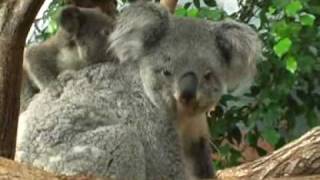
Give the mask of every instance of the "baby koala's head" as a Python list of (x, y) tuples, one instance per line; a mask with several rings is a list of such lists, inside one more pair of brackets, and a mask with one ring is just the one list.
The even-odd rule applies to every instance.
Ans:
[(96, 9), (86, 8), (81, 8), (74, 6), (67, 6), (62, 9), (59, 18), (59, 25), (60, 27), (57, 33), (59, 35), (63, 45), (65, 49), (69, 52), (79, 52), (79, 58), (96, 62), (104, 61), (111, 56), (104, 51), (110, 46), (107, 41), (103, 40), (108, 38), (114, 26), (114, 20), (107, 15)]
[(255, 73), (255, 60), (260, 50), (260, 44), (257, 35), (249, 26), (232, 21), (224, 21), (215, 23), (203, 20), (198, 20), (174, 17), (169, 15), (167, 11), (154, 4), (135, 4), (128, 8), (121, 14), (114, 31), (110, 36), (111, 46), (121, 61), (135, 60), (139, 62), (140, 66), (140, 74), (146, 94), (156, 106), (182, 112), (191, 116), (197, 114), (207, 112), (216, 105), (223, 93), (229, 90), (237, 89), (243, 84), (250, 81), (253, 77)]

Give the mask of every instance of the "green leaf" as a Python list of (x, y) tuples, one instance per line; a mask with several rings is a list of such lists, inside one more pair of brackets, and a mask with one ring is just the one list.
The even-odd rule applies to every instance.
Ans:
[(221, 10), (217, 9), (211, 9), (205, 8), (201, 8), (199, 11), (199, 17), (202, 18), (206, 18), (210, 20), (216, 21), (221, 20), (223, 16), (223, 12)]
[(175, 15), (181, 17), (183, 17), (187, 15), (187, 10), (186, 9), (182, 7), (183, 8), (177, 8), (175, 12)]
[(48, 26), (47, 32), (52, 35), (55, 34), (56, 30), (57, 32), (58, 26), (57, 21), (53, 20), (55, 19), (50, 19), (50, 22)]
[(276, 9), (274, 7), (270, 6), (269, 5), (268, 12), (270, 14), (271, 14), (275, 13)]
[(312, 111), (310, 111), (306, 114), (307, 122), (309, 127), (312, 128), (319, 125), (319, 123), (317, 115), (314, 111), (310, 110)]
[(285, 38), (281, 40), (273, 47), (273, 49), (278, 57), (280, 58), (286, 53), (289, 51), (292, 45), (292, 41), (288, 38)]
[(299, 36), (300, 30), (301, 32), (302, 27), (301, 23), (291, 22), (286, 22), (285, 20), (281, 20), (281, 21), (274, 22), (272, 25), (272, 34), (273, 32), (276, 36), (275, 37), (285, 38), (286, 37), (294, 37)]
[(300, 16), (300, 21), (302, 25), (307, 26), (311, 26), (311, 28), (314, 24), (314, 22), (316, 18), (313, 14), (304, 14)]
[(295, 58), (291, 56), (287, 58), (286, 61), (286, 69), (292, 73), (296, 73), (295, 72), (297, 69), (297, 62)]
[(190, 17), (197, 17), (199, 13), (200, 12), (196, 9), (194, 8), (187, 11), (187, 16)]
[(302, 11), (303, 6), (299, 0), (295, 0), (293, 1), (286, 6), (285, 11), (288, 17), (289, 16), (295, 16), (301, 9)]
[(279, 9), (283, 9), (286, 5), (290, 3), (290, 0), (272, 0), (272, 2), (273, 6)]
[(215, 0), (204, 0), (204, 2), (207, 6), (212, 7), (218, 6), (217, 5)]
[(276, 131), (273, 129), (269, 128), (269, 129), (264, 130), (261, 135), (262, 135), (263, 138), (268, 142), (274, 146), (277, 144), (280, 139), (280, 134)]
[(195, 7), (199, 9), (200, 7), (200, 0), (193, 0), (193, 2), (195, 6)]
[(183, 7), (185, 8), (183, 9), (189, 9), (189, 7), (193, 4), (190, 2), (186, 2), (188, 3), (185, 3)]
[(247, 142), (248, 142), (250, 146), (257, 147), (258, 138), (259, 138), (257, 134), (249, 133), (248, 132), (247, 138)]
[(290, 34), (289, 27), (286, 21), (285, 20), (281, 20), (281, 21), (274, 22), (272, 25), (272, 32), (276, 34), (278, 36), (283, 37), (281, 38), (288, 37), (289, 37)]

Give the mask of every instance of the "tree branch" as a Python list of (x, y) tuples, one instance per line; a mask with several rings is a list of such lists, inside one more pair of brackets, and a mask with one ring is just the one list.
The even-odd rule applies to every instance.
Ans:
[(257, 180), (275, 177), (292, 176), (311, 175), (316, 174), (320, 174), (320, 127), (318, 127), (313, 129), (298, 139), (288, 144), (282, 148), (265, 157), (263, 157), (252, 162), (241, 165), (237, 167), (227, 169), (219, 171), (217, 174), (218, 179), (253, 179)]
[(15, 150), (16, 136), (17, 127), (19, 111), (19, 99), (22, 67), (23, 51), (27, 34), (34, 19), (44, 0), (6, 0), (4, 1), (0, 1), (0, 155), (9, 158), (13, 158)]
[(46, 172), (37, 168), (31, 167), (17, 163), (13, 161), (1, 158), (0, 159), (0, 179), (21, 180), (73, 180), (107, 180), (112, 178), (103, 178), (88, 176), (62, 176), (56, 175), (52, 173)]

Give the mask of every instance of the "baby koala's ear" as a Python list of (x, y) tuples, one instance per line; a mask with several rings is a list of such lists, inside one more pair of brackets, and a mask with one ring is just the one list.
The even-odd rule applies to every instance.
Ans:
[(154, 3), (135, 3), (126, 8), (119, 16), (117, 20), (115, 28), (109, 39), (110, 43), (110, 47), (119, 59), (121, 62), (129, 60), (135, 60), (139, 59), (146, 49), (150, 48), (160, 40), (165, 34), (169, 26), (169, 14), (167, 10)]
[(261, 43), (256, 32), (252, 28), (247, 25), (230, 20), (226, 20), (221, 22), (215, 23), (213, 29), (215, 41), (218, 48), (221, 54), (223, 61), (222, 63), (225, 67), (225, 82), (228, 91), (236, 91), (240, 89), (246, 88), (251, 85), (251, 83), (254, 78), (256, 71), (256, 60), (261, 53)]
[(64, 29), (67, 33), (73, 34), (77, 34), (80, 27), (80, 13), (81, 15), (80, 9), (74, 6), (68, 6), (62, 9), (60, 14), (59, 19), (60, 28)]

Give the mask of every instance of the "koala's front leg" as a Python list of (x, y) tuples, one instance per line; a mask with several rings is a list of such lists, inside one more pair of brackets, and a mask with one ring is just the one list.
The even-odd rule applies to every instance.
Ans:
[(44, 89), (46, 87), (54, 80), (55, 80), (58, 73), (55, 60), (52, 56), (48, 51), (46, 52), (40, 51), (36, 49), (31, 48), (29, 51), (27, 48), (24, 61), (24, 68), (26, 71), (31, 81), (40, 91)]
[(213, 167), (211, 155), (211, 150), (209, 142), (209, 140), (201, 136), (197, 142), (192, 142), (190, 149), (190, 157), (193, 163), (193, 169), (196, 177), (201, 178), (211, 178), (214, 176), (214, 172)]

